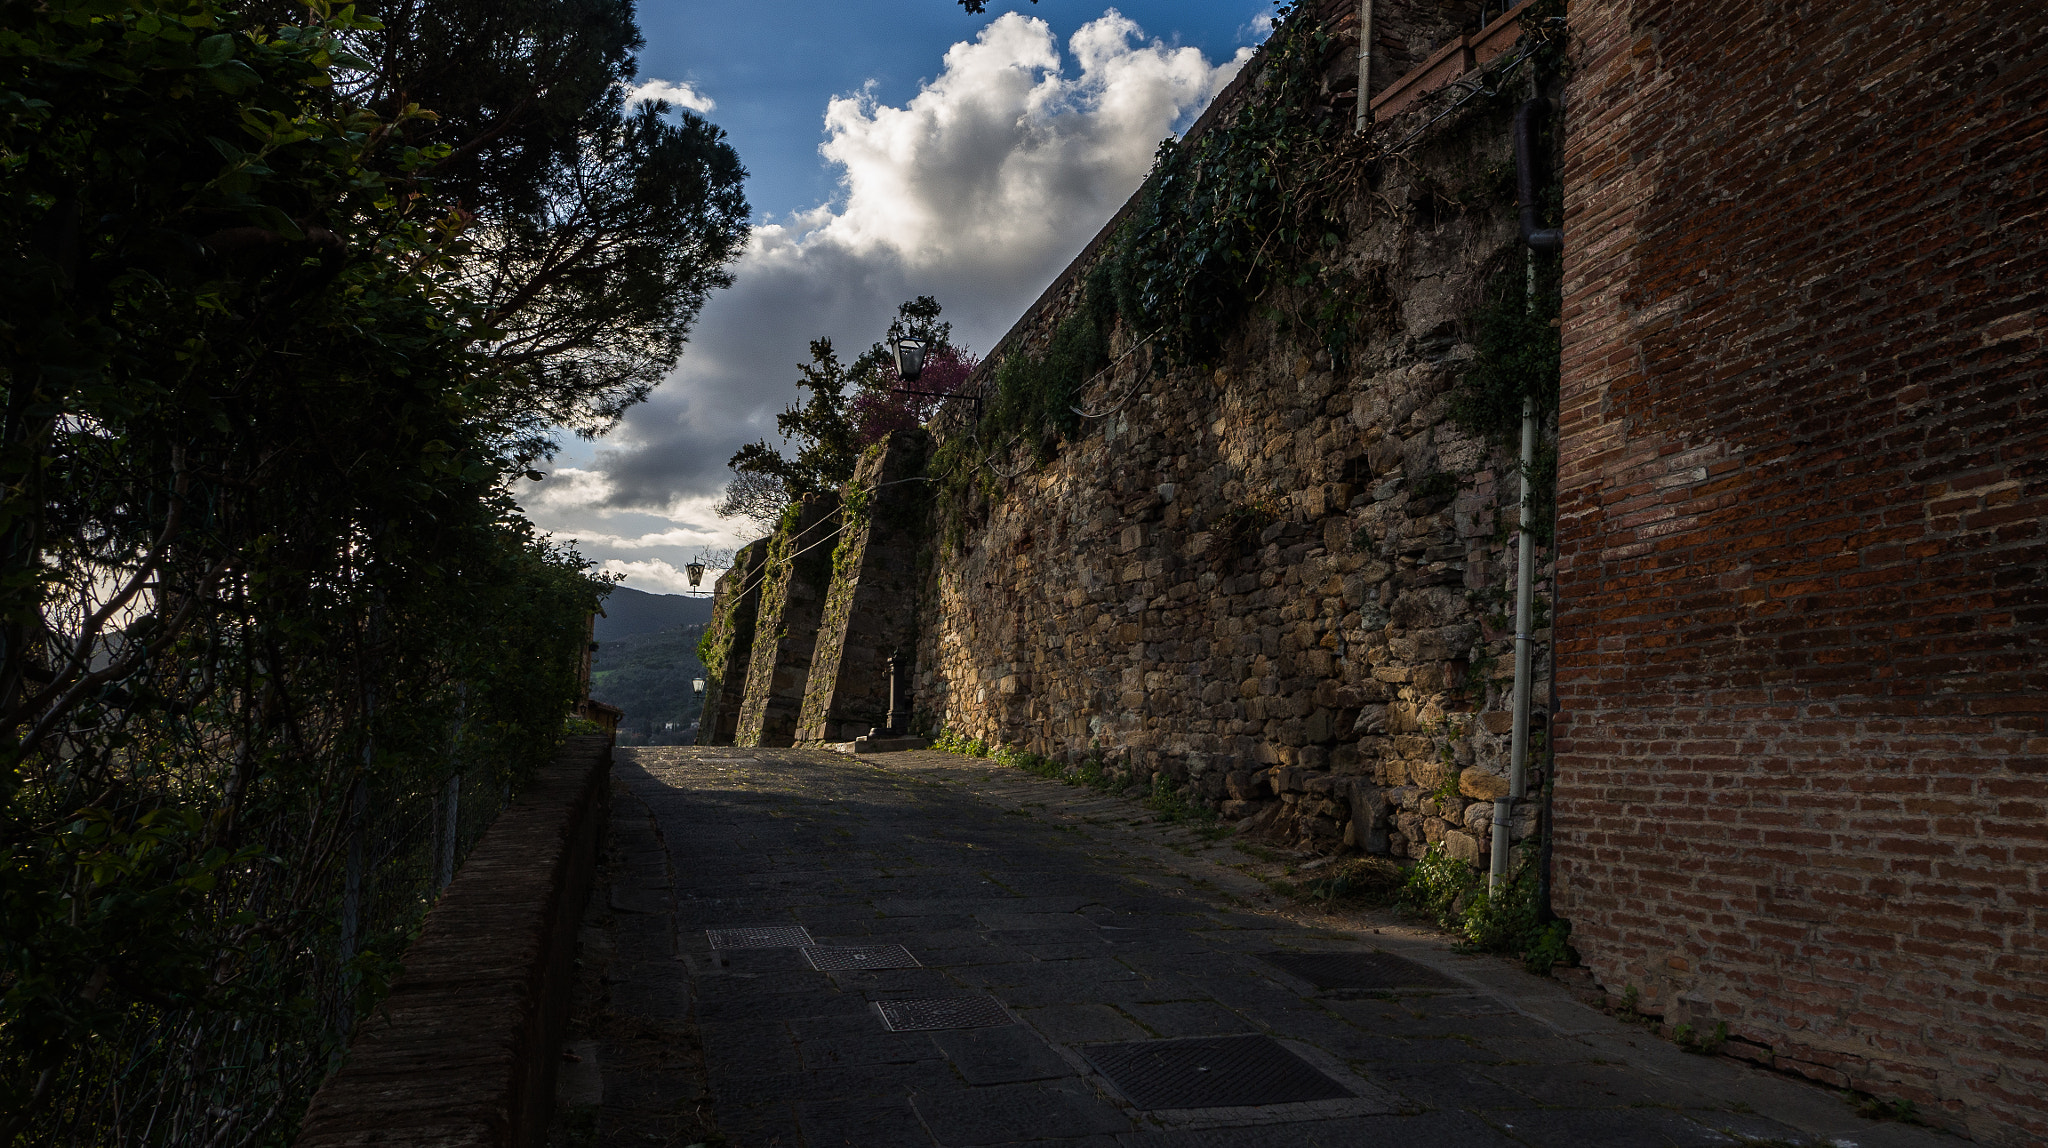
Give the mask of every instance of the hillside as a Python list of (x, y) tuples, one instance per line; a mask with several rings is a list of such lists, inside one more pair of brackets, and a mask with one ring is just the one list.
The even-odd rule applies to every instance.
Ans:
[(619, 586), (613, 589), (603, 605), (604, 614), (596, 619), (595, 638), (601, 643), (688, 625), (702, 625), (710, 622), (712, 598), (669, 594), (654, 594)]
[(593, 656), (591, 696), (626, 711), (619, 730), (620, 745), (682, 744), (690, 740), (689, 725), (697, 719), (699, 707), (690, 680), (705, 673), (696, 655), (696, 645), (710, 616), (711, 599), (655, 594), (617, 586), (605, 604), (605, 615), (596, 619), (595, 635), (598, 646)]

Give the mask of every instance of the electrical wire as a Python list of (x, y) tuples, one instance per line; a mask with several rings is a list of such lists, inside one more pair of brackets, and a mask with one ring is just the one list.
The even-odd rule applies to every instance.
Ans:
[[(842, 526), (835, 526), (830, 533), (790, 555), (787, 561), (792, 561), (841, 533)], [(871, 493), (883, 487), (912, 482), (929, 482), (934, 480), (928, 477), (919, 476), (879, 483), (863, 489), (863, 493)], [(763, 568), (754, 580), (735, 593), (735, 598), (743, 597), (758, 588), (768, 575), (767, 564), (763, 562)], [(791, 543), (799, 541), (807, 534), (821, 526), (836, 520), (836, 515), (821, 520), (795, 535)]]
[[(1154, 361), (1148, 361), (1146, 369), (1132, 385), (1131, 389), (1121, 401), (1106, 411), (1095, 413), (1084, 411), (1078, 406), (1069, 407), (1073, 412), (1083, 418), (1094, 419), (1105, 418), (1121, 409), (1138, 393), (1138, 387), (1150, 378)], [(1155, 331), (1128, 349), (1114, 361), (1100, 370), (1080, 387), (1083, 392), (1105, 373), (1113, 370), (1153, 340), (1159, 332)]]

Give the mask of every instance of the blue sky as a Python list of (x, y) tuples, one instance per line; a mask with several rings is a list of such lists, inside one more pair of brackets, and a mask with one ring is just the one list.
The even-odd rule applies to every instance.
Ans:
[(752, 524), (720, 519), (710, 512), (729, 475), (724, 462), (741, 443), (775, 436), (773, 416), (797, 398), (795, 366), (820, 334), (854, 353), (879, 338), (896, 304), (919, 293), (938, 296), (964, 347), (985, 351), (1140, 184), (1159, 140), (1186, 127), (1265, 35), (1265, 0), (1135, 0), (1113, 6), (1069, 0), (999, 0), (973, 17), (948, 0), (760, 4), (641, 0), (640, 83), (724, 127), (748, 168), (755, 231), (730, 288), (708, 302), (678, 369), (604, 440), (568, 443), (546, 479), (519, 492), (533, 520), (636, 588), (659, 593), (683, 590), (681, 567), (700, 551), (726, 549), (758, 535)]
[(1229, 58), (1239, 47), (1262, 38), (1252, 26), (1254, 17), (1272, 12), (1272, 4), (1254, 0), (1134, 0), (1114, 5), (1063, 0), (991, 3), (985, 15), (971, 16), (949, 0), (858, 0), (846, 3), (722, 3), (703, 0), (642, 0), (638, 15), (647, 43), (640, 55), (641, 77), (690, 82), (717, 103), (709, 118), (727, 130), (750, 170), (750, 200), (758, 212), (782, 213), (815, 205), (837, 192), (837, 175), (817, 154), (826, 100), (871, 84), (879, 101), (899, 106), (939, 72), (944, 51), (1007, 11), (1044, 19), (1062, 39), (1112, 6), (1167, 44), (1194, 46), (1212, 61)]

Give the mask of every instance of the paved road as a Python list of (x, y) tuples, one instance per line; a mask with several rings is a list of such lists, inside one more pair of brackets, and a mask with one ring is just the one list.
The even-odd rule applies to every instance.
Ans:
[[(965, 1146), (1035, 1142), (1095, 1146), (1618, 1146), (1794, 1144), (1920, 1145), (1945, 1137), (1859, 1120), (1825, 1092), (1721, 1060), (1693, 1057), (1578, 1005), (1554, 985), (1491, 958), (1457, 956), (1417, 931), (1362, 919), (1348, 932), (1286, 910), (1226, 863), (1243, 855), (1155, 824), (1140, 806), (966, 759), (928, 753), (857, 759), (800, 750), (640, 749), (619, 751), (610, 886), (585, 938), (594, 984), (579, 1008), (605, 1011), (610, 1028), (579, 1018), (587, 1036), (564, 1087), (584, 1104), (602, 1144), (691, 1143), (711, 1121), (732, 1146)], [(821, 951), (807, 955), (795, 934), (726, 935), (785, 947), (714, 948), (709, 930), (802, 929)], [(1292, 955), (1382, 952), (1393, 961), (1305, 963)], [(892, 945), (919, 966), (879, 970)]]

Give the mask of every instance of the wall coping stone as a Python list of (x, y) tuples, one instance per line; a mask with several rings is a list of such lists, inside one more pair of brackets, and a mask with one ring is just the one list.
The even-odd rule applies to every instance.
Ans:
[(319, 1089), (300, 1128), (295, 1148), (408, 1148), (535, 1148), (544, 1143), (552, 1110), (558, 1047), (566, 1024), (578, 930), (608, 809), (611, 741), (602, 735), (573, 737), (485, 833), (434, 907), (404, 957), (403, 971), (358, 1030), (339, 1070)]

